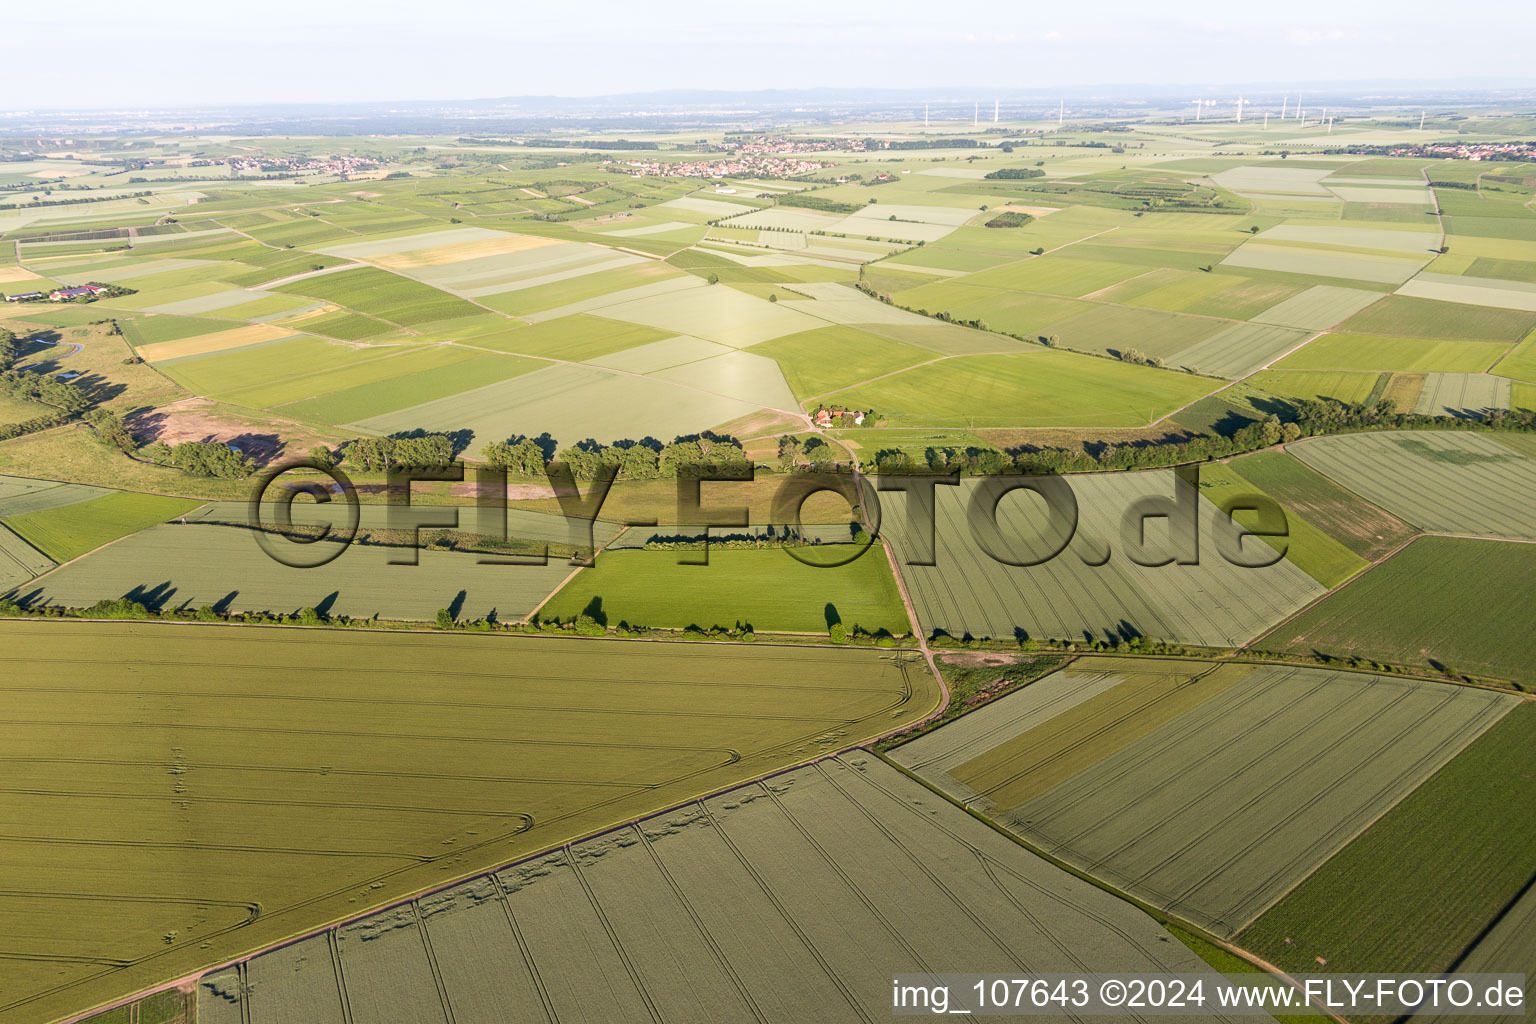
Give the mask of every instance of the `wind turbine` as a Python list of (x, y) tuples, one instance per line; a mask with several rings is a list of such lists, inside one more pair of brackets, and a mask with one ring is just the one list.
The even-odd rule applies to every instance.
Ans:
[(1064, 97), (1060, 102), (1058, 116), (1058, 126), (1061, 127), (1064, 123)]
[(1298, 103), (1296, 109), (1296, 118), (1301, 121), (1302, 118), (1302, 109), (1301, 105), (1302, 99), (1302, 94), (1298, 93)]
[(1246, 101), (1244, 97), (1239, 97), (1237, 101), (1237, 107), (1236, 122), (1241, 124), (1242, 120), (1243, 105)]
[(1267, 130), (1267, 125), (1270, 114), (1266, 111), (1264, 115), (1263, 129)]
[(930, 124), (929, 117), (929, 104), (925, 103), (924, 122), (925, 129)]
[(1197, 98), (1192, 101), (1196, 107), (1196, 118), (1197, 122), (1201, 120), (1201, 112), (1203, 104), (1202, 100)]
[(1419, 124), (1419, 130), (1422, 131), (1424, 126), (1425, 117), (1426, 111), (1421, 110), (1421, 116)]
[(1000, 100), (995, 98), (994, 105), (994, 123), (999, 123), (1000, 105)]
[(1283, 98), (1282, 105), (1282, 111), (1279, 118), (1283, 121), (1286, 117), (1288, 108), (1288, 95)]

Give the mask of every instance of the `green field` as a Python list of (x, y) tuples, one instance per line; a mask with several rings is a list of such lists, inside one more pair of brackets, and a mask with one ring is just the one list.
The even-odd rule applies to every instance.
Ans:
[(1375, 388), (1379, 375), (1374, 372), (1351, 372), (1295, 370), (1263, 370), (1248, 378), (1247, 382), (1266, 391), (1285, 397), (1310, 400), (1332, 400), (1347, 404), (1363, 402)]
[[(86, 608), (101, 600), (126, 596), (156, 608), (197, 608), (205, 604), (236, 612), (270, 612), (288, 615), (310, 606), (340, 617), (430, 621), (443, 607), (468, 620), (492, 615), (510, 621), (529, 613), (571, 570), (561, 559), (551, 558), (548, 565), (479, 565), (479, 555), (449, 551), (421, 551), (417, 566), (391, 564), (410, 555), (407, 549), (369, 544), (347, 547), (335, 560), (316, 568), (292, 568), (273, 559), (259, 545), (251, 530), (229, 526), (174, 523), (143, 529), (151, 524), (138, 520), (131, 528), (141, 531), (52, 574), (28, 590), (36, 604)], [(74, 555), (95, 546), (77, 538), (99, 520), (92, 517), (65, 538), (75, 541)], [(88, 535), (99, 544), (105, 530)], [(315, 552), (303, 551), (293, 556), (308, 558)], [(180, 503), (182, 508), (196, 507), (196, 501)], [(121, 529), (105, 540), (129, 532)]]
[[(313, 398), (275, 406), (282, 414), (337, 425), (383, 415), (411, 405), (452, 396), (539, 369), (547, 364), (537, 360), (505, 355), (475, 353), (472, 348), (434, 346), (360, 366), (354, 372), (342, 371), (304, 380), (303, 385), (326, 393)], [(273, 397), (281, 397), (297, 392), (298, 382), (288, 382)], [(238, 396), (250, 401), (270, 400), (264, 392), (244, 392)], [(369, 377), (380, 378), (354, 384), (350, 382)]]
[(829, 397), (827, 402), (877, 410), (891, 426), (1128, 426), (1144, 424), (1215, 389), (1215, 383), (1207, 379), (1061, 351), (1033, 350), (1014, 355), (983, 355), (963, 357), (919, 367)]
[[(1441, 972), (1451, 970), (1490, 924), (1513, 903), (1530, 880), (1530, 851), (1536, 847), (1536, 795), (1530, 753), (1536, 743), (1536, 707), (1527, 702), (1509, 713), (1240, 935), (1237, 943), (1288, 971), (1316, 971), (1318, 956), (1327, 961), (1327, 971)], [(1478, 971), (1524, 971), (1519, 959), (1504, 965), (1481, 964)]]
[(172, 518), (183, 515), (200, 505), (199, 501), (158, 495), (118, 492), (63, 506), (18, 515), (4, 520), (6, 526), (57, 562), (63, 563), (111, 542)]
[[(1265, 542), (1286, 553), (1286, 559), (1331, 590), (1367, 566), (1366, 560), (1304, 518), (1297, 510), (1281, 504), (1286, 516), (1287, 535), (1283, 538), (1265, 537)], [(1235, 465), (1216, 464), (1202, 467), (1201, 476), (1202, 493), (1211, 500), (1220, 504), (1240, 495), (1257, 493), (1274, 500), (1274, 495), (1268, 493), (1240, 473)], [(1239, 522), (1246, 522), (1245, 516), (1238, 515)]]
[(1365, 560), (1373, 561), (1405, 542), (1417, 532), (1414, 528), (1328, 479), (1291, 455), (1282, 452), (1262, 451), (1231, 461), (1230, 468), (1280, 503), (1287, 512), (1297, 514)]
[(831, 326), (779, 338), (753, 346), (750, 351), (775, 359), (779, 364), (792, 391), (801, 400), (851, 386), (861, 381), (895, 372), (936, 357), (931, 351), (880, 337), (852, 327)]
[(1312, 468), (1408, 523), (1429, 531), (1518, 540), (1536, 540), (1536, 522), (1528, 513), (1536, 495), (1536, 460), (1487, 434), (1423, 431), (1358, 434), (1316, 438), (1288, 446), (1288, 451)]
[(1397, 338), (1339, 333), (1323, 335), (1274, 365), (1280, 370), (1425, 371), (1480, 373), (1486, 371), (1509, 350), (1506, 343)]
[(507, 1006), (532, 1006), (552, 1020), (582, 1019), (593, 978), (603, 978), (604, 1019), (673, 1022), (855, 1020), (890, 998), (889, 980), (869, 966), (876, 961), (895, 971), (987, 961), (1032, 962), (1045, 950), (1071, 950), (1070, 963), (1081, 970), (1197, 971), (1205, 965), (1147, 915), (1011, 842), (871, 755), (854, 751), (729, 791), (514, 865), (204, 977), (196, 988), (200, 1024), (302, 1020), (309, 1024), (381, 1019), (495, 1021)]
[[(1127, 641), (1137, 636), (1217, 647), (1241, 645), (1325, 592), (1303, 571), (1251, 538), (1243, 545), (1250, 565), (1236, 565), (1217, 551), (1220, 512), (1215, 505), (1187, 492), (1168, 471), (1082, 474), (1068, 478), (1078, 506), (1078, 526), (1068, 547), (1047, 560), (1055, 545), (1039, 539), (1051, 537), (1041, 503), (1026, 492), (1002, 499), (997, 507), (998, 534), (984, 547), (973, 530), (969, 505), (980, 482), (969, 480), (937, 491), (935, 564), (908, 565), (917, 552), (902, 499), (882, 500), (882, 535), (892, 542), (922, 628), (1008, 641), (1050, 638), (1078, 642)], [(1199, 525), (1197, 565), (1137, 564), (1128, 551), (1123, 517), (1144, 499), (1194, 499)], [(1153, 526), (1142, 554), (1143, 564), (1170, 557)], [(1033, 565), (1010, 565), (999, 558), (1038, 563)]]
[[(1201, 684), (1173, 690), (1136, 716), (1166, 721), (1131, 742), (1106, 743), (1110, 722), (1122, 721), (1132, 703), (1115, 702), (1125, 691), (1111, 689), (1074, 709), (1075, 713), (1101, 704), (1097, 733), (1079, 726), (1078, 757), (1096, 762), (1026, 802), (1018, 798), (1032, 778), (1016, 757), (975, 774), (964, 764), (955, 776), (990, 797), (998, 820), (1047, 852), (1223, 938), (1231, 938), (1520, 701), (1514, 696), (1439, 684), (1292, 667), (1222, 666), (1228, 684), (1193, 705), (1180, 697)], [(1157, 715), (1163, 700), (1183, 705), (1174, 715)], [(1021, 750), (1034, 737), (1027, 733), (1016, 742)], [(999, 787), (999, 772), (1017, 780)], [(1044, 763), (1048, 773), (1065, 759)], [(1042, 746), (1030, 756), (1039, 765)]]
[[(636, 625), (673, 628), (749, 625), (757, 632), (794, 632), (823, 634), (838, 621), (851, 631), (854, 625), (872, 633), (882, 630), (901, 636), (912, 632), (888, 562), (878, 545), (847, 565), (830, 568), (803, 564), (784, 551), (769, 549), (711, 549), (708, 565), (679, 565), (680, 558), (699, 558), (702, 553), (666, 550), (608, 551), (598, 556), (596, 567), (582, 570), (541, 609), (540, 618), (567, 621), (584, 612), (611, 626), (623, 621)], [(806, 552), (808, 558), (820, 556), (821, 552)]]
[(393, 273), (370, 267), (316, 276), (278, 286), (275, 290), (325, 300), (406, 327), (483, 314), (483, 309), (447, 293)]
[(577, 314), (473, 339), (472, 345), (525, 355), (574, 361), (588, 360), (670, 337), (666, 331), (582, 314)]
[(1536, 682), (1536, 667), (1530, 658), (1529, 611), (1536, 598), (1536, 549), (1533, 545), (1424, 536), (1347, 586), (1278, 628), (1258, 644), (1264, 649), (1304, 655), (1315, 652), (1344, 658), (1357, 657), (1511, 680), (1529, 687)]
[(257, 630), (242, 627), (1, 621), (10, 719), (1, 729), (18, 792), (8, 798), (28, 828), (5, 839), (10, 958), (0, 959), (1, 1021), (51, 1020), (274, 944), (307, 929), (499, 866), (802, 760), (810, 749), (842, 748), (925, 716), (938, 705), (937, 683), (873, 650), (698, 646), (497, 635)]
[(1500, 309), (1392, 294), (1338, 325), (1345, 332), (1430, 339), (1499, 341), (1510, 344), (1524, 337), (1536, 324), (1536, 313)]

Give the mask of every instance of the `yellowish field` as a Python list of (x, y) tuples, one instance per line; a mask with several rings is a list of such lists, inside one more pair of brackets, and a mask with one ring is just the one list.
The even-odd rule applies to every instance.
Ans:
[(198, 336), (170, 341), (155, 343), (137, 348), (137, 353), (148, 362), (157, 362), (190, 356), (214, 353), (289, 337), (295, 334), (292, 330), (265, 324), (254, 324), (249, 326)]
[(39, 276), (19, 266), (0, 267), (0, 284), (39, 280)]
[(530, 235), (510, 235), (504, 238), (485, 239), (372, 257), (368, 261), (387, 269), (400, 270), (447, 265), (479, 258), (530, 250), (548, 246), (566, 244), (562, 240)]
[(5, 774), (0, 820), (17, 824), (0, 837), (0, 919), (5, 920), (5, 956), (0, 957), (0, 1023), (49, 1021), (176, 978), (326, 924), (858, 742), (919, 719), (937, 706), (939, 690), (922, 666), (873, 649), (664, 643), (508, 635), (297, 630), (256, 627), (0, 620)]

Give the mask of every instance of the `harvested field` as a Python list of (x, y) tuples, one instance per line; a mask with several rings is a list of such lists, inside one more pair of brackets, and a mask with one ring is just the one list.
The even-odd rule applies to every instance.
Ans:
[[(8, 819), (28, 820), (27, 835), (4, 837), (8, 891), (35, 901), (7, 942), (39, 958), (0, 960), (0, 1021), (46, 1020), (265, 946), (298, 932), (522, 857), (915, 721), (936, 707), (937, 683), (874, 651), (796, 648), (684, 645), (511, 636), (330, 632), (305, 634), (303, 674), (273, 670), (292, 661), (297, 632), (236, 627), (3, 621), (8, 720), (1, 728), (17, 791), (5, 795)], [(378, 928), (365, 921), (343, 930), (341, 960), (353, 1019), (424, 1019), (388, 1013), (392, 980), (427, 971), (419, 928)], [(229, 970), (202, 982), (199, 1021), (241, 1020), (242, 978)], [(317, 1015), (335, 993), (335, 979), (318, 970), (302, 974), (330, 992), (311, 997)], [(216, 897), (157, 898), (184, 892), (189, 879), (213, 880)], [(281, 989), (272, 971), (256, 968), (255, 999)], [(562, 959), (546, 946), (534, 959), (552, 977)], [(401, 999), (437, 993), (430, 975)], [(1131, 909), (1093, 893), (1091, 906)], [(92, 963), (86, 973), (67, 973), (81, 955)], [(602, 932), (576, 934), (582, 948)]]
[(559, 240), (532, 235), (504, 235), (500, 237), (484, 238), (372, 256), (368, 261), (391, 270), (405, 270), (449, 265), (482, 258), (532, 250), (563, 244)]
[[(590, 1021), (645, 1018), (661, 1022), (754, 1019), (767, 1023), (870, 1020), (871, 1008), (888, 1005), (890, 971), (1019, 970), (1034, 971), (1209, 971), (1203, 962), (1139, 911), (1006, 840), (870, 755), (858, 751), (684, 806), (419, 900), (430, 958), (409, 927), (399, 927), (399, 975), (419, 977), (420, 1021), (441, 1018), (421, 993), (437, 994), (434, 970), (456, 1022), (484, 1024), (505, 1019), (497, 1010), (513, 1004), (529, 1020)], [(397, 979), (360, 980), (347, 971), (346, 989), (355, 1017), (359, 1006), (378, 1005), (399, 988)], [(383, 929), (410, 913), (409, 906), (350, 927)], [(600, 1013), (593, 1005), (593, 991), (603, 993)], [(274, 1024), (252, 1014), (251, 1024)]]
[[(1209, 670), (1209, 678), (1228, 675), (1227, 684), (1129, 744), (1120, 745), (1066, 781), (1019, 805), (1008, 791), (977, 785), (989, 778), (961, 766), (959, 777), (996, 799), (999, 820), (1046, 851), (1224, 938), (1232, 937), (1517, 704), (1517, 698), (1476, 689), (1314, 669), (1261, 666), (1230, 666)], [(1091, 754), (1099, 753), (1099, 740), (1085, 736), (1082, 742)], [(1116, 690), (1099, 697), (1108, 706)]]
[(140, 346), (136, 350), (138, 355), (148, 361), (153, 362), (207, 354), (280, 340), (294, 336), (295, 332), (288, 329), (265, 325), (252, 325), (235, 329)]
[(1536, 500), (1536, 460), (1522, 455), (1482, 434), (1425, 431), (1372, 433), (1318, 438), (1290, 445), (1287, 450), (1305, 464), (1403, 520), (1425, 530), (1512, 539), (1536, 540), (1536, 525), (1529, 512)]
[(1529, 655), (1529, 612), (1536, 597), (1536, 545), (1424, 536), (1259, 641), (1259, 648), (1302, 655), (1321, 654), (1337, 657), (1355, 657), (1510, 680), (1530, 688), (1536, 681), (1536, 669)]
[[(1144, 636), (1208, 646), (1231, 646), (1245, 642), (1323, 593), (1323, 587), (1284, 559), (1260, 569), (1234, 565), (1217, 552), (1220, 510), (1174, 483), (1171, 471), (1128, 474), (1096, 474), (1070, 478), (1080, 516), (1077, 532), (1066, 549), (1043, 564), (1025, 567), (1004, 564), (985, 552), (977, 533), (1002, 554), (1017, 561), (1043, 557), (1053, 545), (1043, 502), (1025, 490), (1004, 498), (997, 508), (998, 534), (993, 535), (980, 515), (973, 522), (969, 504), (978, 487), (971, 479), (956, 487), (937, 488), (936, 565), (908, 565), (917, 552), (908, 528), (904, 498), (882, 494), (882, 534), (893, 544), (922, 627), (959, 636), (1053, 638), (1076, 641)], [(1141, 498), (1183, 496), (1199, 515), (1198, 564), (1143, 565), (1132, 562), (1129, 549), (1138, 537), (1122, 532), (1122, 518)], [(1166, 548), (1166, 530), (1152, 522), (1140, 557), (1149, 563), (1172, 557)], [(1276, 555), (1254, 537), (1244, 542), (1245, 557), (1268, 562)]]

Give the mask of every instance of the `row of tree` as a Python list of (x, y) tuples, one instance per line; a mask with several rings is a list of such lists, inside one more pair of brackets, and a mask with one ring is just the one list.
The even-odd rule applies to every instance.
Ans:
[[(621, 440), (607, 446), (590, 439), (554, 452), (554, 460), (568, 464), (578, 479), (593, 479), (611, 467), (616, 467), (618, 479), (638, 480), (665, 479), (719, 471), (727, 473), (746, 469), (750, 464), (739, 440), (707, 432), (699, 435), (682, 436), (665, 445), (651, 436), (640, 440)], [(516, 476), (541, 476), (554, 442), (545, 435), (540, 439), (525, 438), (489, 444), (482, 449), (482, 456), (490, 465), (505, 468)]]

